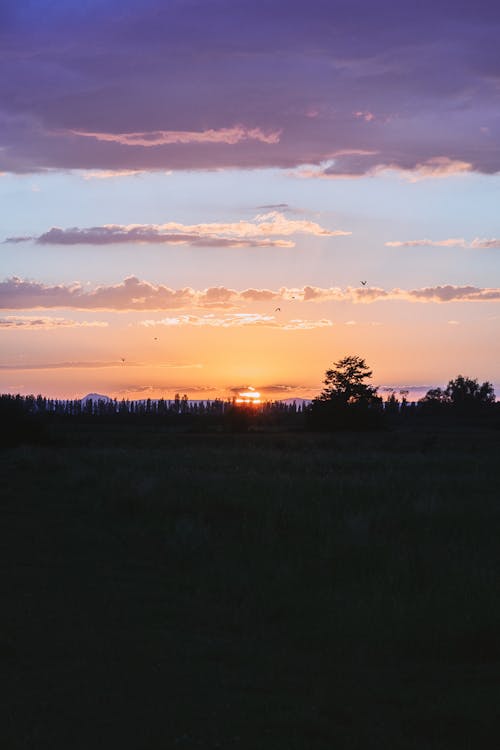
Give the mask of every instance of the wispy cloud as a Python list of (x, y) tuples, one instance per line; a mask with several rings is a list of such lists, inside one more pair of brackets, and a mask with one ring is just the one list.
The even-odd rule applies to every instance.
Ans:
[(71, 328), (80, 327), (84, 328), (93, 327), (107, 327), (109, 323), (98, 321), (78, 321), (61, 318), (47, 317), (25, 317), (7, 316), (0, 319), (0, 329), (6, 329), (47, 330), (62, 328)]
[(462, 238), (447, 238), (449, 239), (439, 240), (424, 239), (397, 241), (389, 241), (385, 243), (386, 246), (391, 247), (464, 247), (464, 248), (469, 246), (467, 242)]
[(500, 238), (475, 238), (470, 244), (470, 248), (487, 249), (500, 249)]
[(427, 179), (439, 179), (466, 174), (473, 170), (473, 165), (469, 162), (450, 158), (446, 156), (440, 156), (431, 158), (421, 163), (417, 163), (414, 167), (407, 169), (402, 168), (397, 165), (389, 165), (387, 169), (395, 169), (408, 179), (411, 182), (416, 182)]
[(311, 330), (316, 328), (329, 327), (333, 325), (332, 321), (327, 319), (313, 320), (294, 319), (286, 321), (278, 321), (274, 315), (265, 315), (257, 313), (232, 313), (218, 317), (212, 314), (200, 316), (194, 315), (183, 315), (155, 320), (142, 321), (140, 325), (147, 327), (154, 327), (159, 326), (170, 327), (185, 326), (225, 328), (256, 326), (274, 328), (285, 330)]
[[(102, 361), (72, 361), (31, 363), (23, 362), (0, 364), (0, 370), (47, 370), (70, 369), (87, 369), (118, 368), (129, 371), (132, 368), (138, 368), (149, 367), (150, 363), (126, 360), (121, 359)], [(155, 363), (153, 367), (158, 368), (178, 370), (181, 369), (202, 369), (203, 365), (199, 363), (183, 363), (173, 362)]]
[(134, 177), (145, 174), (144, 170), (121, 169), (117, 170), (94, 170), (84, 171), (82, 174), (83, 179), (87, 181), (92, 180), (104, 180), (128, 177)]
[(30, 370), (48, 370), (71, 369), (95, 369), (124, 366), (121, 360), (112, 361), (74, 361), (27, 363), (29, 362), (23, 362), (0, 364), (0, 370), (13, 370), (17, 371)]
[(36, 237), (28, 235), (24, 235), (26, 236), (18, 236), (8, 237), (4, 240), (4, 244), (17, 244), (30, 241), (36, 239)]
[(66, 135), (94, 139), (98, 141), (119, 144), (124, 146), (148, 148), (167, 145), (180, 144), (224, 144), (233, 145), (245, 140), (253, 140), (269, 144), (280, 143), (281, 130), (264, 132), (261, 128), (249, 128), (242, 125), (237, 125), (232, 127), (199, 131), (163, 130), (121, 133), (101, 132), (95, 132), (80, 130), (74, 130), (58, 131), (55, 135)]
[(65, 245), (76, 245), (80, 244), (101, 245), (130, 243), (137, 244), (166, 244), (211, 247), (294, 247), (293, 241), (278, 238), (288, 237), (299, 234), (326, 237), (348, 236), (352, 232), (341, 230), (330, 230), (313, 221), (305, 219), (290, 219), (278, 211), (272, 211), (256, 216), (253, 221), (219, 222), (192, 224), (184, 224), (176, 222), (152, 225), (137, 224), (123, 225), (105, 225), (87, 228), (76, 227), (65, 229), (55, 227), (36, 237), (9, 237), (4, 242), (8, 244), (34, 239), (38, 244)]
[(476, 238), (469, 242), (462, 238), (448, 238), (441, 240), (422, 239), (398, 241), (389, 241), (384, 244), (389, 247), (456, 247), (478, 249), (496, 249), (500, 248), (500, 238)]
[(418, 302), (449, 302), (454, 301), (477, 302), (500, 302), (500, 288), (485, 288), (468, 285), (442, 285), (412, 289), (369, 287), (320, 287), (309, 285), (301, 287), (281, 287), (277, 289), (249, 289), (237, 290), (222, 286), (198, 290), (188, 287), (174, 289), (144, 281), (132, 276), (115, 285), (102, 285), (90, 290), (81, 284), (51, 286), (38, 282), (13, 277), (0, 283), (0, 308), (7, 310), (58, 309), (126, 311), (147, 311), (208, 309), (234, 311), (248, 304), (311, 303), (336, 302), (369, 303), (394, 300)]

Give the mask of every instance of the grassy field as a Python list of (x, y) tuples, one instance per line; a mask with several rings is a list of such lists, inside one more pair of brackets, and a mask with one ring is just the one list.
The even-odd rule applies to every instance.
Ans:
[(475, 431), (317, 435), (300, 434), (176, 435), (155, 429), (87, 427), (55, 431), (51, 444), (35, 446), (22, 445), (1, 451), (3, 610), (0, 626), (0, 653), (9, 696), (2, 706), (2, 748), (94, 749), (237, 748), (252, 750), (451, 749), (494, 747), (500, 735), (500, 432)]

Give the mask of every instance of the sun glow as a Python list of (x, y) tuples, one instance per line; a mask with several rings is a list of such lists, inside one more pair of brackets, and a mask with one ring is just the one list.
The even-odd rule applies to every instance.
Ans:
[(242, 404), (260, 404), (261, 402), (260, 393), (250, 386), (247, 390), (239, 393), (237, 398), (235, 399), (235, 403)]

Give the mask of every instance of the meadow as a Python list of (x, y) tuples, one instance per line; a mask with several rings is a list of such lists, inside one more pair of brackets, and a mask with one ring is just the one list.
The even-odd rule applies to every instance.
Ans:
[(138, 748), (241, 748), (246, 750), (463, 749), (493, 746), (499, 734), (500, 660), (500, 430), (482, 428), (393, 430), (369, 433), (177, 434), (153, 426), (53, 425), (45, 443), (12, 445), (1, 450), (3, 611), (0, 627), (0, 650), (8, 693), (1, 730), (4, 748)]

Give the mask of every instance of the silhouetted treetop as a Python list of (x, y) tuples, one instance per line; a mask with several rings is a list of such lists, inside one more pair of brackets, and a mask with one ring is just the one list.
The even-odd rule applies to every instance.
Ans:
[(459, 375), (454, 380), (450, 380), (445, 391), (445, 395), (452, 405), (457, 406), (469, 404), (486, 405), (493, 403), (495, 400), (495, 394), (492, 384), (486, 381), (479, 385), (477, 379), (473, 379)]
[(458, 409), (466, 409), (482, 407), (492, 405), (495, 401), (495, 395), (493, 386), (490, 382), (486, 381), (481, 384), (475, 379), (458, 375), (456, 378), (449, 381), (446, 389), (436, 388), (430, 389), (421, 401), (424, 406), (443, 406), (454, 407)]
[(356, 355), (349, 355), (334, 363), (333, 367), (325, 372), (324, 386), (326, 386), (318, 398), (322, 401), (334, 401), (346, 405), (364, 403), (368, 403), (379, 400), (375, 387), (368, 385), (365, 381), (372, 377), (372, 372), (363, 358)]

